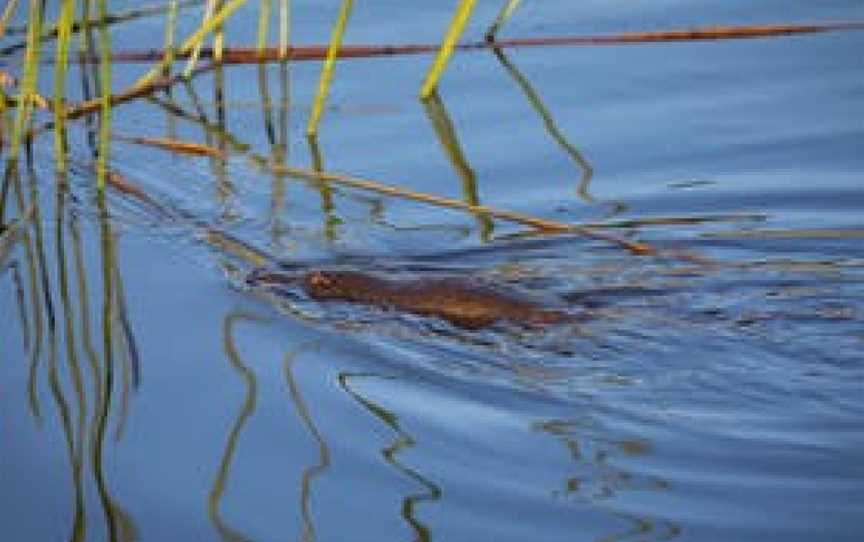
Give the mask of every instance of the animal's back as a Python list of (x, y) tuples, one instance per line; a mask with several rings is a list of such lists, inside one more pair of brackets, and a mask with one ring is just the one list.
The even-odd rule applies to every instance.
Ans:
[(340, 300), (368, 304), (428, 316), (437, 316), (461, 327), (473, 329), (483, 327), (501, 320), (530, 325), (539, 325), (559, 322), (569, 319), (570, 315), (562, 311), (544, 308), (536, 302), (479, 283), (453, 278), (409, 279), (387, 279), (373, 274), (350, 271), (332, 271), (319, 270), (308, 272), (303, 279), (303, 288), (310, 297), (320, 300)]

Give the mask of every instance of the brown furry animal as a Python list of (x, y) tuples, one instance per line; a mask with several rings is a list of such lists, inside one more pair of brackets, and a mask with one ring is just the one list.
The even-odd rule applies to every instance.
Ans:
[(496, 288), (456, 278), (400, 279), (388, 279), (375, 274), (353, 271), (312, 270), (299, 274), (254, 270), (246, 280), (252, 286), (274, 286), (299, 284), (309, 297), (322, 301), (335, 300), (362, 304), (425, 316), (439, 317), (457, 326), (468, 329), (478, 329), (500, 321), (505, 321), (530, 326), (538, 326), (572, 320), (572, 316), (565, 312), (546, 308), (531, 300), (503, 292)]

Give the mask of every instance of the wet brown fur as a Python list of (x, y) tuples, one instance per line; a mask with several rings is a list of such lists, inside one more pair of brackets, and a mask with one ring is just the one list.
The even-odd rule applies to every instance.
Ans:
[(453, 278), (407, 279), (390, 279), (366, 272), (314, 270), (297, 275), (272, 272), (253, 272), (248, 281), (252, 284), (280, 284), (299, 283), (308, 296), (319, 301), (334, 300), (363, 304), (425, 316), (439, 317), (457, 326), (468, 329), (478, 329), (500, 321), (505, 321), (531, 326), (538, 326), (560, 322), (571, 319), (570, 315), (561, 311), (545, 308), (530, 300), (503, 292), (498, 289), (469, 281)]

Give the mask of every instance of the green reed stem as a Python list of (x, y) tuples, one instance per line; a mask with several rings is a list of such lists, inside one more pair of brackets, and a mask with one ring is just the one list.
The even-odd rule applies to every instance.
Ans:
[(24, 69), (20, 87), (20, 101), (18, 107), (14, 126), (11, 138), (9, 158), (16, 161), (19, 154), (21, 141), (25, 131), (25, 127), (29, 119), (33, 96), (35, 92), (37, 77), (37, 71), (40, 54), (40, 43), (39, 38), (42, 22), (41, 0), (31, 0), (29, 6), (27, 44), (25, 55)]
[[(97, 170), (97, 190), (104, 190), (107, 176), (107, 168), (110, 139), (111, 91), (110, 39), (107, 27), (103, 23), (98, 30), (100, 59), (99, 63), (101, 112), (98, 147)], [(106, 0), (97, 0), (97, 13), (100, 19), (105, 17), (107, 13), (106, 6)]]
[[(214, 59), (218, 56), (215, 52), (221, 49), (221, 26), (227, 18), (244, 4), (247, 0), (231, 0), (215, 11), (213, 16), (203, 21), (201, 26), (197, 29), (185, 39), (178, 49), (179, 53), (184, 55), (187, 54), (197, 46), (202, 43), (205, 37), (212, 32), (216, 34), (214, 37)], [(164, 59), (155, 66), (137, 81), (133, 86), (138, 87), (147, 85), (161, 73), (164, 68)], [(187, 64), (183, 74), (189, 74), (194, 68)]]
[[(222, 62), (224, 39), (224, 35), (222, 22), (218, 22), (213, 29), (213, 61), (218, 64)], [(217, 11), (222, 9), (224, 0), (217, 0), (216, 7)]]
[(168, 6), (166, 17), (164, 48), (164, 57), (163, 62), (165, 65), (163, 69), (163, 74), (166, 75), (170, 74), (171, 69), (174, 59), (174, 39), (176, 30), (177, 0), (170, 0)]
[[(183, 73), (186, 78), (190, 77), (191, 73), (194, 69), (198, 61), (203, 41), (203, 39), (193, 46), (185, 67)], [(208, 0), (207, 2), (202, 20), (202, 25), (207, 24), (212, 17), (216, 7), (216, 0)]]
[(62, 0), (57, 26), (58, 34), (54, 72), (54, 99), (53, 108), (55, 125), (54, 134), (55, 167), (59, 171), (66, 171), (65, 121), (65, 107), (64, 103), (66, 74), (68, 66), (68, 57), (71, 38), (71, 31), (74, 14), (74, 0)]
[(318, 125), (329, 88), (336, 57), (340, 48), (346, 25), (353, 4), (353, 0), (344, 0), (342, 4), (335, 24), (331, 36), (326, 59), (323, 66), (316, 95), (307, 125), (307, 136), (314, 136), (317, 132)]
[(270, 22), (271, 3), (270, 0), (260, 0), (257, 34), (257, 47), (259, 55), (263, 56), (267, 43), (267, 38)]

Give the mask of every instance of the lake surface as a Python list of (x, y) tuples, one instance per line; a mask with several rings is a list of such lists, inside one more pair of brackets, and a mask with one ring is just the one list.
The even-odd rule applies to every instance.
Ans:
[[(864, 183), (864, 31), (847, 31), (761, 39), (590, 47), (527, 48), (455, 54), (440, 84), (440, 109), (425, 108), (416, 98), (429, 55), (339, 61), (318, 137), (318, 161), (306, 141), (305, 126), (321, 63), (228, 67), (196, 76), (191, 85), (116, 107), (112, 116), (111, 169), (139, 191), (110, 190), (104, 208), (96, 196), (88, 124), (79, 120), (68, 127), (70, 170), (65, 180), (55, 175), (51, 131), (37, 138), (18, 178), (24, 200), (38, 202), (30, 220), (16, 222), (15, 189), (9, 189), (0, 257), (0, 528), (7, 540), (601, 541), (860, 540), (864, 537)], [(293, 287), (280, 296), (247, 286), (243, 277), (256, 265), (249, 251), (288, 266), (334, 267), (413, 277), (457, 277), (524, 293), (570, 312), (577, 321), (536, 329), (502, 323), (471, 332), (432, 318), (346, 303), (317, 302)], [(501, 36), (536, 37), (709, 26), (863, 19), (861, 2), (631, 2), (524, 2)], [(449, 20), (453, 3), (357, 2), (345, 43), (435, 43)], [(523, 224), (273, 172), (272, 163), (339, 173), (556, 222), (589, 226), (616, 242), (575, 233), (542, 234)], [(301, 44), (325, 42), (339, 2), (292, 2), (292, 39)], [(161, 47), (164, 17), (155, 15), (112, 27), (114, 49)], [(257, 7), (250, 4), (228, 22), (228, 44), (254, 45)], [(210, 145), (222, 158), (173, 153), (132, 139), (167, 137)], [(500, 6), (481, 1), (464, 36), (479, 40)], [(111, 75), (115, 90), (132, 83), (146, 65), (118, 64)], [(70, 103), (83, 98), (82, 71), (75, 67), (67, 85)], [(186, 36), (201, 15), (198, 7), (180, 11), (179, 33)], [(627, 240), (649, 244), (656, 255), (636, 255), (623, 246)], [(50, 96), (52, 67), (41, 69), (39, 89)], [(16, 72), (20, 50), (0, 68)]]

